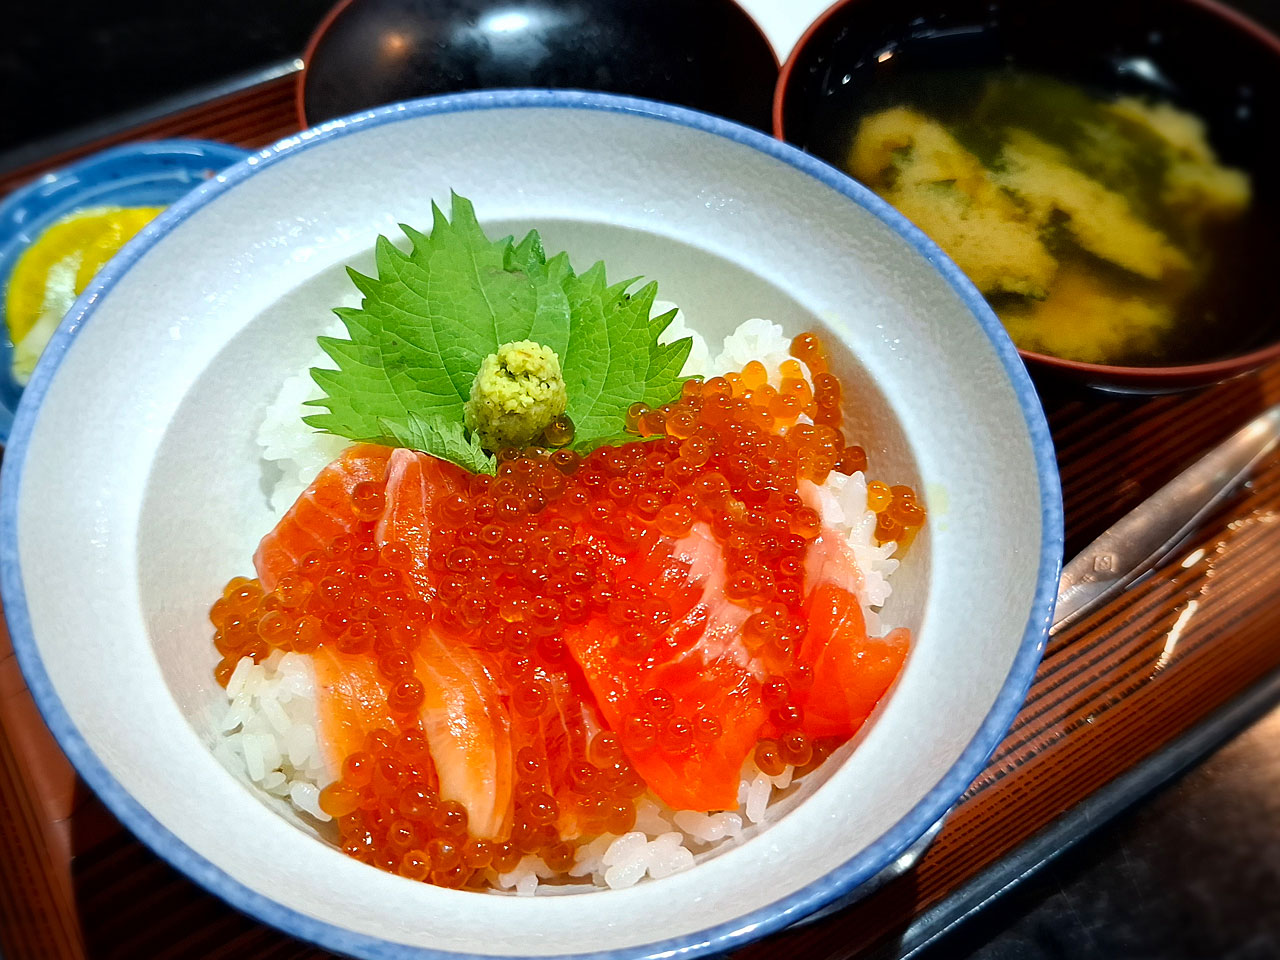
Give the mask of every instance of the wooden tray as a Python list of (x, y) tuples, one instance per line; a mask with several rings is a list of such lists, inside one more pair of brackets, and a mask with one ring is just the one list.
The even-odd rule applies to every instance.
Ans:
[[(1280, 666), (1280, 462), (1278, 458), (1207, 524), (1172, 561), (1088, 619), (1052, 639), (1026, 704), (1012, 728), (915, 870), (842, 912), (743, 949), (742, 960), (786, 955), (825, 958), (899, 954), (921, 939), (919, 925), (904, 939), (914, 917), (930, 917), (981, 879), (1051, 827), (1102, 787), (1124, 785), (1137, 769)], [(325, 953), (253, 922), (193, 885), (141, 846), (83, 788), (41, 723), (17, 669), (6, 635), (0, 630), (0, 901), (0, 952), (5, 958), (154, 957), (318, 958)], [(1040, 385), (1058, 450), (1065, 497), (1068, 557), (1236, 427), (1280, 399), (1280, 365), (1193, 395), (1140, 400), (1082, 396), (1048, 383)], [(0, 196), (37, 173), (118, 141), (174, 136), (210, 137), (257, 148), (296, 131), (292, 78), (282, 78), (147, 123), (0, 177)]]

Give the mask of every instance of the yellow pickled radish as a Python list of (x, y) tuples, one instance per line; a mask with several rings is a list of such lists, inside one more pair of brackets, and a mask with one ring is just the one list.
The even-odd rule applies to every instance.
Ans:
[(7, 284), (5, 313), (9, 336), (14, 346), (14, 376), (25, 383), (57, 325), (102, 266), (164, 208), (160, 207), (97, 207), (76, 212), (47, 228), (17, 261)]

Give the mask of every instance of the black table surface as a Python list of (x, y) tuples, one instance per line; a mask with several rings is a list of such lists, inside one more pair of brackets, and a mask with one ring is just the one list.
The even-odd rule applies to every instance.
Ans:
[(912, 960), (1120, 960), (1272, 960), (1280, 956), (1280, 708), (1274, 708), (1182, 776), (1123, 813), (919, 954)]
[[(926, 960), (1041, 958), (1156, 960), (1249, 960), (1280, 957), (1280, 708), (1258, 720), (1185, 775), (1109, 823), (921, 953)], [(0, 38), (0, 89), (9, 115), (0, 127), (0, 154), (300, 55), (308, 35), (329, 6), (328, 0), (225, 0), (217, 4), (63, 1), (54, 9), (39, 3), (14, 4)], [(1280, 0), (1240, 0), (1235, 6), (1280, 30)]]

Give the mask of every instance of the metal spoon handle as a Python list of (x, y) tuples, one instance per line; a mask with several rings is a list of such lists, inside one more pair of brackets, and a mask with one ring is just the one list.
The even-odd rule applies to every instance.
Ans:
[(1153, 567), (1233, 491), (1280, 442), (1280, 405), (1275, 405), (1240, 429), (1114, 524), (1065, 566), (1061, 579), (1051, 633), (1056, 633), (1123, 589)]

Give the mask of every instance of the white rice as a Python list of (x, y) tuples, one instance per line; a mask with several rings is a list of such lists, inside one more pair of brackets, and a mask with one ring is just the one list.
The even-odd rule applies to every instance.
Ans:
[[(488, 873), (492, 887), (520, 895), (583, 891), (593, 887), (624, 888), (647, 878), (661, 878), (686, 869), (720, 845), (742, 841), (767, 823), (781, 794), (791, 792), (793, 767), (776, 777), (765, 776), (749, 758), (743, 771), (736, 810), (708, 814), (668, 809), (649, 794), (638, 801), (635, 829), (623, 836), (604, 835), (580, 847), (570, 877), (588, 879), (592, 884), (542, 883), (555, 875), (538, 857), (526, 856), (509, 874)], [(222, 725), (220, 751), (258, 787), (289, 802), (315, 824), (330, 820), (318, 807), (319, 791), (336, 777), (335, 767), (319, 744), (313, 675), (308, 657), (276, 652), (258, 666), (246, 657), (238, 664), (227, 687), (228, 709)], [(282, 515), (323, 467), (338, 455), (347, 442), (305, 427), (299, 417), (316, 411), (303, 403), (322, 394), (308, 373), (311, 366), (330, 367), (329, 357), (318, 351), (305, 370), (287, 379), (265, 415), (257, 436), (263, 459), (281, 471), (269, 500), (276, 513)], [(880, 634), (878, 609), (891, 594), (889, 578), (898, 566), (895, 543), (875, 544), (876, 515), (867, 508), (866, 479), (861, 473), (847, 476), (833, 472), (821, 486), (805, 482), (800, 492), (830, 526), (846, 538), (861, 574), (859, 592), (870, 633)], [(751, 359), (763, 362), (775, 387), (780, 385), (779, 365), (789, 358), (789, 339), (779, 325), (759, 318), (747, 320), (725, 339), (714, 357), (702, 336), (690, 328), (679, 310), (660, 340), (666, 343), (688, 335), (695, 341), (681, 374), (708, 377), (742, 369)], [(655, 317), (676, 305), (659, 301), (652, 306)], [(345, 330), (338, 322), (324, 334), (344, 338)]]
[(288, 799), (296, 809), (321, 822), (331, 819), (318, 806), (319, 791), (336, 777), (334, 765), (320, 741), (313, 668), (308, 657), (276, 650), (259, 665), (246, 656), (239, 661), (225, 690), (229, 705), (220, 725), (219, 753), (230, 768), (243, 771), (251, 781), (273, 796)]
[[(286, 379), (273, 403), (268, 407), (258, 431), (257, 442), (262, 448), (262, 459), (279, 469), (280, 474), (270, 496), (270, 506), (277, 516), (282, 516), (324, 467), (334, 460), (349, 443), (345, 438), (321, 433), (301, 422), (301, 416), (323, 412), (323, 408), (306, 406), (306, 401), (321, 398), (324, 393), (311, 377), (310, 367), (334, 369), (333, 362), (317, 343), (315, 353), (300, 372)], [(323, 332), (324, 336), (347, 339), (346, 329), (341, 321), (337, 320)]]

